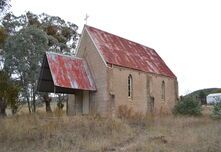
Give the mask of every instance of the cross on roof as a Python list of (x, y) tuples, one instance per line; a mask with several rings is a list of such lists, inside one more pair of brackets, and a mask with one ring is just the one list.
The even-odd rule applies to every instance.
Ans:
[(87, 19), (88, 21), (89, 16), (90, 15), (86, 14), (85, 19), (84, 19), (86, 23), (84, 24), (87, 24)]

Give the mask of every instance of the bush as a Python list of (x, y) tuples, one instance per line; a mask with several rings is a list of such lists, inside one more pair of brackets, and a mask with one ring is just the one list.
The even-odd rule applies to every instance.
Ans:
[(213, 106), (213, 110), (211, 116), (212, 118), (216, 119), (220, 119), (221, 117), (221, 103), (219, 102), (220, 103), (215, 103)]
[(174, 108), (173, 111), (174, 114), (189, 115), (198, 116), (196, 115), (201, 115), (202, 109), (201, 104), (193, 99), (194, 98), (183, 98), (181, 101), (177, 102), (177, 103)]

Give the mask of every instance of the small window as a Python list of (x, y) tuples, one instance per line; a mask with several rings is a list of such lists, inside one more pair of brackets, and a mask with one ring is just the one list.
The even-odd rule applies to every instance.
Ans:
[(164, 100), (165, 100), (165, 83), (166, 82), (162, 81), (161, 88), (161, 99)]
[(132, 77), (131, 73), (128, 77), (128, 97), (131, 98), (132, 98), (132, 96), (133, 84), (132, 80), (133, 82)]

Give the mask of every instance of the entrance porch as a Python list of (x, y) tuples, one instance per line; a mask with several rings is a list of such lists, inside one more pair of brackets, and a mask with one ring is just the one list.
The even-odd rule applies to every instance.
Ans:
[(82, 114), (88, 114), (90, 111), (90, 93), (96, 91), (95, 83), (94, 83), (93, 79), (86, 62), (83, 59), (74, 57), (50, 52), (46, 52), (43, 61), (39, 78), (37, 90), (40, 92), (56, 93), (60, 93), (69, 94), (68, 98), (67, 109), (67, 114), (73, 115)]

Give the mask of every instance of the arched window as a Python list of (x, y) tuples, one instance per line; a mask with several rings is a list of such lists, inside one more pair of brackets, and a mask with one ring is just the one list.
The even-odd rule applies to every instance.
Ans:
[(162, 81), (161, 88), (161, 99), (164, 100), (165, 100), (165, 83), (166, 82)]
[(128, 77), (128, 97), (131, 98), (132, 97), (133, 85), (132, 75), (130, 74)]

